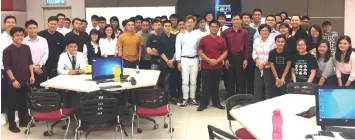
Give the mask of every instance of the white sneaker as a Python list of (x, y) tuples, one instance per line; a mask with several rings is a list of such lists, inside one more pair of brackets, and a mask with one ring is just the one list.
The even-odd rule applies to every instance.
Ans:
[(1, 114), (1, 118), (0, 122), (1, 126), (3, 126), (7, 124), (7, 117), (5, 113), (3, 113)]
[(19, 122), (18, 111), (15, 111), (15, 122), (18, 123)]

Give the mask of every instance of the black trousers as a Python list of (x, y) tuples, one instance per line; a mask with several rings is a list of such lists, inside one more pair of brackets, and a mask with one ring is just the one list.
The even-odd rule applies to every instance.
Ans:
[[(182, 84), (181, 79), (181, 75), (175, 66), (175, 68), (170, 68), (167, 66), (163, 66), (163, 67), (161, 70), (161, 72), (158, 81), (158, 86), (161, 88), (167, 89), (170, 93), (170, 97), (175, 98), (180, 98), (182, 94), (180, 91), (182, 90), (179, 88), (183, 87), (180, 85)], [(179, 79), (180, 77), (180, 81)]]
[(46, 72), (47, 72), (45, 67), (43, 65), (42, 69), (42, 73), (40, 74), (36, 74), (38, 73), (34, 72), (35, 80), (34, 86), (37, 88), (42, 88), (40, 85), (41, 83), (47, 80), (47, 76)]
[(255, 70), (256, 66), (255, 61), (251, 58), (248, 59), (248, 64), (246, 70), (245, 69), (246, 73), (245, 76), (246, 76), (245, 80), (246, 88), (246, 92), (244, 93), (250, 94), (254, 94), (254, 82)]
[[(324, 83), (323, 87), (324, 86), (336, 86), (337, 84), (337, 79), (335, 75), (331, 75), (333, 76), (328, 77)], [(318, 84), (321, 78), (322, 77), (315, 77), (313, 81), (313, 83)], [(343, 84), (345, 84), (344, 82)]]
[(211, 96), (213, 105), (220, 105), (219, 90), (219, 85), (221, 77), (221, 69), (217, 70), (203, 70), (201, 71), (202, 83), (202, 91), (200, 101), (200, 107), (207, 107), (209, 104), (209, 100)]
[(285, 84), (283, 86), (279, 87), (276, 86), (275, 83), (276, 85), (276, 80), (273, 75), (271, 70), (272, 77), (271, 75), (271, 81), (270, 96), (268, 97), (272, 98), (286, 94), (286, 90), (287, 84), (291, 82), (291, 78), (290, 77), (286, 77), (285, 80)]
[(151, 67), (151, 63), (150, 60), (140, 60), (139, 63), (139, 68), (142, 69), (149, 69), (150, 71)]
[(1, 113), (5, 113), (7, 109), (6, 107), (7, 105), (7, 101), (9, 100), (8, 97), (9, 88), (8, 81), (7, 82), (8, 78), (6, 72), (3, 70), (1, 70), (2, 74), (1, 72)]
[(226, 91), (228, 92), (228, 87), (227, 89), (228, 85), (228, 71), (226, 67), (224, 66), (223, 65), (222, 72), (222, 77)]
[(243, 94), (245, 90), (245, 84), (244, 77), (245, 72), (243, 69), (244, 54), (242, 53), (229, 53), (228, 56), (228, 58), (230, 65), (227, 71), (228, 78), (228, 82), (227, 87), (228, 97), (229, 97), (236, 94)]
[[(272, 83), (271, 80), (272, 75), (271, 68), (264, 68), (263, 71), (263, 75), (259, 69), (255, 69), (254, 86), (254, 98), (256, 102), (271, 98), (271, 93), (270, 95), (271, 89), (270, 91)], [(275, 84), (274, 82), (273, 84)]]
[(9, 89), (8, 99), (9, 101), (7, 105), (7, 112), (8, 122), (11, 123), (15, 123), (15, 112), (16, 108), (18, 110), (18, 114), (20, 121), (20, 123), (25, 122), (25, 117), (27, 112), (27, 108), (26, 101), (28, 91), (28, 87), (25, 83), (21, 83), (21, 88), (18, 88), (18, 89), (11, 86)]

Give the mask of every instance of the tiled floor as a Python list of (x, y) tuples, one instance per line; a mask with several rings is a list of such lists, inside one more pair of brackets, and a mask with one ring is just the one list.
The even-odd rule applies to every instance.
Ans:
[[(192, 106), (187, 108), (181, 109), (173, 104), (171, 107), (171, 111), (173, 115), (174, 123), (174, 130), (173, 139), (189, 139), (193, 140), (202, 139), (208, 139), (207, 125), (210, 124), (219, 128), (227, 132), (231, 133), (229, 129), (225, 110), (221, 110), (211, 107), (211, 106), (202, 112), (197, 112), (196, 110), (197, 108)], [(170, 135), (168, 129), (163, 128), (163, 117), (154, 118), (159, 125), (159, 127), (157, 130), (153, 130), (153, 124), (150, 122), (140, 118), (140, 125), (144, 133), (138, 134), (135, 127), (134, 131), (134, 135), (133, 139), (166, 139), (170, 139)], [(45, 126), (43, 122), (36, 123), (37, 126), (31, 129), (31, 134), (29, 135), (29, 139), (62, 139), (64, 135), (65, 131), (61, 130), (62, 123), (57, 125), (54, 130), (54, 135), (50, 137), (43, 137), (43, 131), (45, 131)], [(24, 139), (24, 132), (25, 128), (21, 128), (21, 132), (14, 134), (9, 131), (7, 126), (3, 126), (1, 129), (1, 139)], [(113, 139), (114, 135), (113, 130), (109, 132), (99, 132), (90, 134), (89, 137), (91, 139)], [(130, 136), (131, 130), (131, 125), (130, 120), (125, 120), (124, 124), (126, 129), (129, 136), (123, 139), (132, 139)], [(74, 137), (73, 133), (71, 132), (72, 128), (76, 127), (76, 123), (72, 121), (72, 124), (68, 133), (67, 138), (72, 140)], [(237, 122), (233, 122), (233, 128), (236, 129), (240, 127), (240, 126)], [(120, 138), (119, 134), (116, 138)], [(82, 135), (82, 140), (85, 137)], [(126, 119), (130, 119), (130, 117)]]

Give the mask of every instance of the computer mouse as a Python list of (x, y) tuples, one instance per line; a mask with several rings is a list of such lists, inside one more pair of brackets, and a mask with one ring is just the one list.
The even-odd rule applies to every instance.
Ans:
[(131, 83), (131, 85), (136, 85), (137, 83), (136, 79), (133, 77), (129, 80)]
[(312, 106), (314, 107), (310, 107), (307, 114), (307, 117), (310, 118), (314, 116), (316, 116), (316, 106)]

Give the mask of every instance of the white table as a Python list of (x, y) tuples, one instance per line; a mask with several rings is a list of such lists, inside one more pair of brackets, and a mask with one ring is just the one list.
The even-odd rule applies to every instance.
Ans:
[[(246, 106), (236, 109), (232, 109), (230, 112), (231, 116), (234, 118), (256, 138), (264, 140), (272, 139), (272, 128), (273, 130), (272, 121), (273, 111), (280, 108), (283, 119), (283, 139), (288, 140), (298, 140), (305, 139), (305, 136), (309, 134), (317, 134), (321, 130), (320, 126), (316, 126), (316, 116), (309, 119), (295, 115), (310, 108), (310, 107), (315, 106), (315, 96), (313, 95), (287, 94), (282, 96), (281, 96), (260, 102)], [(342, 139), (338, 133), (334, 133), (338, 139)]]
[[(83, 92), (85, 93), (94, 91), (99, 89), (99, 87), (96, 82), (91, 80), (93, 76), (89, 75), (59, 75), (55, 77), (44, 82), (40, 84), (42, 87), (49, 88), (67, 90), (79, 92)], [(136, 75), (136, 70), (134, 69), (125, 68), (124, 71), (124, 75), (131, 75), (126, 79), (128, 80), (132, 77), (136, 78), (137, 84), (132, 86), (130, 82), (119, 83), (121, 82), (115, 82), (115, 84), (119, 84), (123, 87), (119, 88), (113, 89), (108, 89), (111, 91), (115, 91), (132, 89), (146, 87), (154, 86), (157, 84), (158, 78), (160, 74), (160, 71), (154, 70), (140, 70), (140, 74)]]

